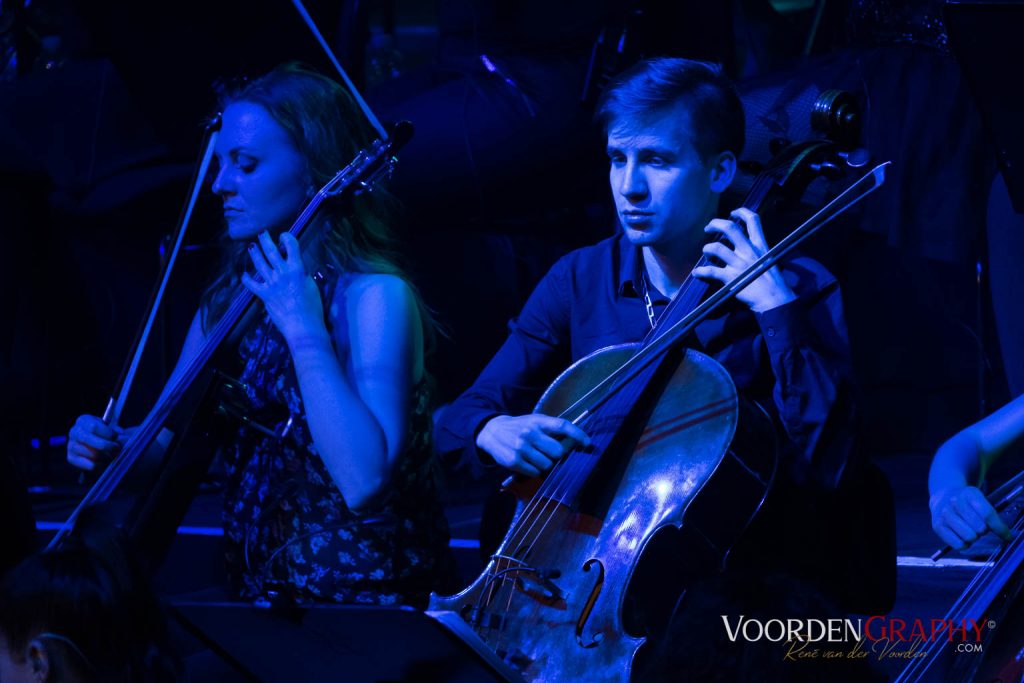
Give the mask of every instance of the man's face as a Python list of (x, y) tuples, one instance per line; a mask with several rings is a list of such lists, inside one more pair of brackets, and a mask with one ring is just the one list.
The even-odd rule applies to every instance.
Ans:
[(642, 121), (622, 120), (613, 121), (609, 128), (607, 150), (610, 161), (609, 179), (619, 219), (627, 237), (634, 245), (651, 247), (658, 251), (677, 254), (695, 252), (704, 239), (703, 228), (714, 215), (720, 193), (716, 158), (703, 162), (690, 140), (693, 134), (685, 107), (677, 104)]

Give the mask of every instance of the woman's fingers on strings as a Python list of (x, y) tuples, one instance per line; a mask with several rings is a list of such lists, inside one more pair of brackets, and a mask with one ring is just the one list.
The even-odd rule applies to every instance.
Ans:
[(999, 514), (993, 508), (985, 519), (987, 526), (1004, 540), (1011, 540), (1013, 537), (1013, 532), (1004, 521)]
[(250, 243), (248, 250), (256, 273), (261, 277), (264, 282), (269, 281), (271, 275), (272, 269), (264, 255), (263, 251), (257, 243)]
[(257, 296), (264, 286), (265, 288), (265, 283), (258, 281), (247, 273), (242, 273), (240, 280), (242, 285), (248, 290)]
[(278, 247), (270, 235), (268, 231), (263, 231), (258, 237), (260, 245), (268, 263), (273, 268), (279, 270), (284, 266), (284, 260)]
[(297, 239), (289, 232), (283, 232), (280, 237), (280, 243), (284, 250), (286, 262), (301, 263), (300, 246)]
[(114, 439), (119, 432), (119, 428), (106, 424), (100, 417), (89, 415), (81, 415), (71, 429), (95, 434), (108, 439)]
[(69, 442), (68, 447), (69, 456), (74, 455), (91, 461), (96, 458), (97, 450), (78, 442)]

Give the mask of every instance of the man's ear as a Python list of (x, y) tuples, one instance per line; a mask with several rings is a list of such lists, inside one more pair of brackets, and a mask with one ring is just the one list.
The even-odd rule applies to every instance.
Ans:
[(42, 682), (47, 680), (50, 672), (51, 664), (48, 651), (43, 643), (40, 639), (33, 639), (28, 645), (26, 651), (26, 657), (30, 667), (32, 677), (34, 681)]
[(720, 153), (715, 157), (711, 166), (710, 187), (713, 192), (720, 194), (726, 190), (734, 179), (737, 168), (737, 160), (735, 154), (730, 151), (725, 151)]

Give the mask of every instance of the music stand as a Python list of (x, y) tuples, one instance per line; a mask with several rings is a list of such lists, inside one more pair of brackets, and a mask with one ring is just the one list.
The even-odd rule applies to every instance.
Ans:
[(456, 614), (448, 612), (422, 612), (410, 607), (340, 606), (327, 605), (305, 608), (267, 608), (239, 602), (182, 602), (172, 604), (172, 613), (182, 625), (227, 663), (248, 677), (262, 681), (321, 680), (343, 680), (349, 683), (412, 683), (442, 681), (457, 683), (523, 683), (522, 677), (493, 653)]

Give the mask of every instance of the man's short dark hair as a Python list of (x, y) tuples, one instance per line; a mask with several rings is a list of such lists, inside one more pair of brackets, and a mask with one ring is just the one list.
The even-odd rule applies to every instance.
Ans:
[(704, 161), (724, 151), (730, 151), (739, 156), (745, 143), (745, 119), (742, 103), (735, 87), (716, 64), (679, 58), (656, 58), (642, 61), (625, 71), (610, 82), (597, 102), (595, 117), (606, 133), (612, 125), (623, 120), (642, 123), (679, 103), (683, 103), (689, 115), (693, 135), (692, 144)]

